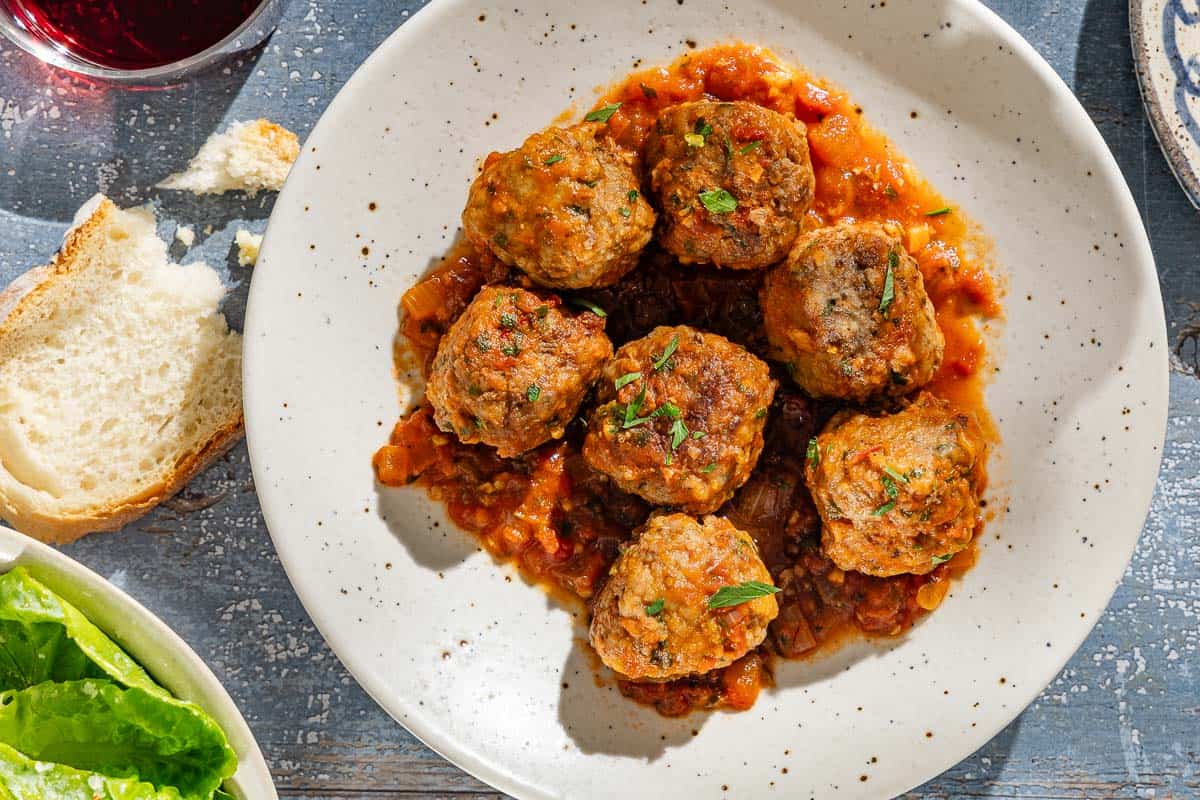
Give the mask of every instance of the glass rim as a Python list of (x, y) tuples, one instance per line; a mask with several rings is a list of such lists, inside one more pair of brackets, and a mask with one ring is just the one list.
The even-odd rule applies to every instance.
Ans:
[(271, 9), (282, 4), (282, 0), (261, 0), (254, 10), (230, 33), (205, 49), (185, 58), (158, 66), (134, 69), (104, 67), (74, 54), (69, 50), (31, 32), (14, 21), (14, 14), (0, 11), (0, 34), (23, 50), (45, 63), (79, 75), (120, 83), (152, 83), (161, 82), (205, 68), (223, 56), (253, 47), (263, 40), (265, 36), (241, 46), (231, 47)]

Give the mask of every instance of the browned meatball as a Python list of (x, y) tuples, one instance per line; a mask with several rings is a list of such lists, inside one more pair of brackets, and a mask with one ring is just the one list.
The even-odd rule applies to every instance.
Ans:
[(597, 392), (598, 406), (591, 415), (583, 449), (584, 458), (595, 469), (610, 476), (618, 486), (657, 505), (672, 506), (697, 514), (711, 512), (723, 504), (746, 481), (762, 450), (766, 417), (776, 386), (764, 363), (741, 347), (720, 336), (684, 326), (656, 328), (643, 338), (624, 344), (604, 368)]
[[(769, 622), (779, 614), (771, 577), (759, 556), (752, 538), (721, 517), (707, 516), (700, 522), (685, 514), (654, 515), (612, 566), (607, 583), (595, 600), (589, 640), (606, 665), (629, 678), (660, 681), (706, 672), (727, 666), (763, 641)], [(745, 597), (751, 598), (734, 605), (723, 605)]]
[(804, 123), (750, 102), (695, 101), (664, 108), (646, 140), (645, 153), (651, 184), (662, 214), (660, 242), (684, 263), (709, 263), (734, 269), (756, 269), (783, 259), (799, 233), (802, 218), (812, 203), (814, 182)]
[(800, 237), (788, 259), (767, 273), (760, 295), (764, 326), (775, 357), (786, 363), (795, 382), (812, 396), (864, 401), (873, 397), (904, 395), (928, 383), (941, 363), (945, 343), (917, 265), (890, 230), (873, 222), (818, 229)]
[(838, 567), (883, 577), (904, 573), (925, 574), (968, 545), (979, 522), (979, 497), (983, 488), (986, 445), (974, 416), (953, 410), (947, 402), (923, 391), (903, 412), (878, 418), (850, 412), (835, 416), (809, 449), (805, 476), (823, 523), (822, 544), (825, 553)]
[(501, 457), (513, 457), (553, 438), (560, 438), (607, 359), (612, 355), (612, 346), (604, 332), (604, 319), (588, 311), (577, 315), (566, 312), (556, 296), (538, 294), (518, 288), (491, 286), (481, 290), (439, 343), (426, 391), (440, 429), (456, 433), (463, 443), (483, 443), (495, 447)]
[(491, 154), (472, 186), (462, 218), (466, 238), (479, 248), (489, 248), (502, 262), (520, 268), (537, 284), (554, 288), (573, 289), (611, 285), (636, 266), (638, 254), (651, 240), (656, 215), (639, 192), (639, 183), (631, 165), (632, 156), (605, 138), (597, 138), (598, 124), (583, 124), (568, 128), (550, 128), (532, 135), (515, 151)]

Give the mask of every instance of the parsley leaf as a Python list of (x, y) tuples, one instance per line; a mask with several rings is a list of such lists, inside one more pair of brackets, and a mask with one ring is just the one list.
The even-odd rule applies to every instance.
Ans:
[(659, 358), (654, 359), (652, 364), (655, 371), (661, 371), (666, 365), (671, 356), (676, 352), (679, 344), (679, 335), (675, 334)]
[(907, 483), (909, 482), (909, 477), (903, 474), (891, 467), (886, 466), (882, 469), (888, 475), (896, 481)]
[(636, 202), (639, 198), (639, 194), (638, 190), (630, 190), (627, 196), (628, 202), (632, 204)]
[(639, 372), (631, 372), (620, 376), (614, 380), (614, 388), (618, 391), (625, 386), (634, 381), (642, 378), (642, 374)]
[(591, 312), (602, 318), (607, 317), (607, 313), (599, 306), (585, 299), (576, 297), (570, 297), (566, 300), (571, 304)]
[(670, 432), (672, 436), (671, 445), (671, 450), (677, 450), (682, 443), (688, 436), (689, 432), (683, 420), (676, 418), (670, 428)]
[(647, 616), (656, 616), (660, 614), (664, 608), (665, 604), (665, 600), (663, 598), (659, 598), (644, 607)]
[(643, 382), (640, 392), (631, 403), (627, 404), (625, 408), (623, 428), (630, 428), (643, 423), (650, 418), (643, 418), (639, 419), (637, 415), (645, 401), (647, 389), (645, 382)]
[(878, 309), (881, 314), (886, 314), (895, 298), (894, 281), (894, 270), (899, 264), (899, 255), (894, 251), (890, 251), (888, 255), (888, 260), (880, 303)]
[(543, 164), (546, 166), (550, 166), (554, 164), (558, 163), (564, 160), (564, 156), (560, 154), (554, 154), (544, 160)]
[(717, 463), (710, 463), (703, 468), (700, 472), (706, 473), (710, 473), (717, 468)]
[(809, 439), (806, 455), (809, 465), (815, 468), (819, 464), (820, 458), (820, 449), (818, 441), (815, 436)]
[(710, 213), (719, 214), (730, 213), (738, 207), (737, 200), (728, 191), (722, 188), (718, 188), (699, 193), (699, 200)]
[(526, 395), (529, 402), (536, 402), (539, 398), (541, 393), (540, 386), (533, 384), (526, 389)]
[(931, 561), (932, 565), (937, 566), (945, 563), (949, 561), (953, 558), (953, 554), (948, 554), (939, 556), (935, 555), (931, 557)]
[(755, 140), (757, 141), (752, 141), (738, 149), (739, 154), (745, 155), (756, 149), (761, 145), (761, 141)]
[(621, 107), (622, 103), (618, 102), (592, 111), (585, 116), (585, 121), (606, 123), (616, 112)]
[(513, 329), (517, 327), (518, 322), (515, 315), (507, 312), (504, 312), (500, 318), (500, 325), (507, 329)]
[(693, 132), (703, 137), (709, 136), (713, 132), (713, 128), (702, 116), (695, 121)]
[(741, 584), (722, 587), (708, 598), (707, 605), (709, 609), (716, 609), (736, 606), (763, 597), (778, 593), (780, 589), (770, 584), (757, 581), (747, 581)]

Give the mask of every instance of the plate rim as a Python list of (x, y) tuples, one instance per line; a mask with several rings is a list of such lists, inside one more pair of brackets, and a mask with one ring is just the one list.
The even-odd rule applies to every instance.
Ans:
[[(1144, 531), (1162, 461), (1169, 411), (1169, 380), (1165, 312), (1155, 262), (1144, 222), (1120, 167), (1096, 125), (1066, 82), (1024, 37), (981, 0), (950, 0), (947, 6), (975, 16), (1028, 67), (1035, 71), (1069, 110), (1077, 129), (1087, 137), (1108, 178), (1115, 178), (1118, 212), (1138, 234), (1132, 244), (1133, 270), (1151, 280), (1157, 302), (1154, 312), (1156, 328), (1152, 345), (1158, 365), (1158, 386), (1150, 401), (1162, 407), (1148, 440), (1155, 445), (1155, 476), (1145, 497), (1137, 501), (1142, 525), (1125, 550), (1119, 572), (1112, 576), (1111, 587), (1098, 604), (1089, 604), (1085, 626), (1068, 639), (1070, 646), (1044, 662), (1055, 667), (1044, 680), (1022, 693), (1022, 699), (1002, 721), (985, 729), (967, 745), (942, 747), (941, 768), (924, 776), (903, 791), (909, 791), (943, 773), (988, 743), (1025, 711), (1060, 673), (1094, 629), (1119, 586)], [(336, 621), (321, 613), (317, 596), (307, 597), (292, 579), (292, 558), (274, 531), (282, 529), (282, 512), (262, 502), (263, 516), (288, 579), (309, 616), (336, 657), (373, 701), (401, 726), (434, 752), (488, 785), (514, 797), (552, 800), (558, 796), (486, 761), (436, 725), (426, 725), (415, 709), (367, 676), (361, 677), (340, 653)], [(438, 20), (438, 13), (467, 0), (434, 0), (411, 16), (381, 42), (346, 81), (324, 111), (308, 137), (314, 138), (333, 126), (340, 105), (351, 94), (369, 87), (356, 85), (361, 75), (390, 51)], [(253, 376), (259, 344), (251, 329), (260, 300), (252, 278), (246, 312), (246, 342), (243, 373), (247, 441), (252, 472), (257, 476), (266, 473), (256, 441), (257, 415), (252, 411), (259, 388)], [(279, 229), (273, 211), (265, 233), (259, 265), (269, 265), (272, 233)], [(276, 208), (284, 207), (295, 186), (290, 180), (279, 196)], [(300, 160), (313, 158), (309, 148), (302, 147)]]
[(1149, 121), (1151, 130), (1167, 165), (1191, 204), (1200, 211), (1200, 177), (1196, 169), (1183, 154), (1172, 132), (1172, 127), (1155, 95), (1154, 80), (1149, 64), (1151, 57), (1145, 45), (1145, 34), (1148, 26), (1145, 13), (1151, 0), (1129, 0), (1128, 9), (1131, 48), (1133, 52), (1133, 65), (1142, 106)]

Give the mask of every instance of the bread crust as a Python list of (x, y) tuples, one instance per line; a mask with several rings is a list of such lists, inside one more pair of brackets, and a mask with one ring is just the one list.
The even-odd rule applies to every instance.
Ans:
[[(0, 515), (20, 532), (51, 544), (66, 544), (92, 532), (115, 531), (143, 516), (160, 503), (177, 493), (194, 477), (229, 450), (244, 434), (244, 417), (239, 413), (236, 419), (229, 420), (198, 450), (184, 455), (164, 479), (133, 496), (78, 514), (66, 516), (47, 514), (13, 500), (0, 486)], [(59, 251), (47, 265), (32, 269), (16, 279), (0, 295), (0, 360), (8, 357), (14, 348), (13, 333), (27, 316), (36, 314), (55, 280), (69, 279), (90, 237), (96, 235), (118, 209), (107, 197), (101, 197), (90, 215), (69, 230)]]

